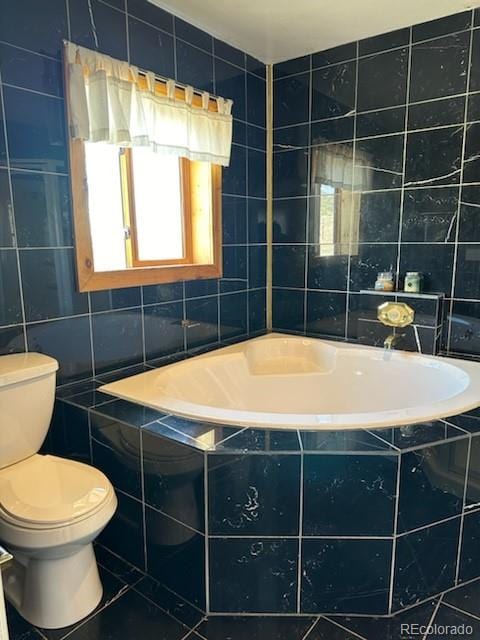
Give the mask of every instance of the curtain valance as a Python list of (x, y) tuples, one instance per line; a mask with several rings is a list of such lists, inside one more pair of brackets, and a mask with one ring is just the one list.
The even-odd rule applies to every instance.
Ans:
[(213, 98), (216, 110), (209, 109), (212, 99), (208, 92), (200, 92), (201, 104), (197, 106), (193, 104), (195, 92), (191, 86), (185, 87), (180, 100), (176, 96), (177, 84), (172, 80), (165, 80), (166, 96), (158, 92), (158, 80), (153, 73), (141, 71), (134, 66), (65, 41), (65, 59), (70, 135), (74, 138), (92, 142), (104, 142), (128, 147), (147, 146), (157, 152), (228, 166), (230, 158), (232, 131), (232, 101), (218, 97)]

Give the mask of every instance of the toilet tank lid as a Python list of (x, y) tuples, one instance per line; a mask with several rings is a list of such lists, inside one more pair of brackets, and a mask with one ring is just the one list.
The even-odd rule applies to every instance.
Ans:
[(8, 386), (16, 383), (34, 379), (56, 371), (59, 365), (55, 359), (45, 355), (37, 353), (19, 353), (0, 356), (0, 388)]

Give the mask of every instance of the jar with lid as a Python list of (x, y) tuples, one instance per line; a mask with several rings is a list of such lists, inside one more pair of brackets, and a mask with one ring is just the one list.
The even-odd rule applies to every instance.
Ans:
[(386, 272), (378, 272), (377, 279), (375, 283), (375, 290), (384, 291), (394, 291), (394, 286), (393, 271), (388, 271)]
[(422, 280), (423, 280), (421, 272), (407, 272), (405, 276), (404, 285), (404, 291), (411, 293), (417, 293), (421, 292), (422, 286)]

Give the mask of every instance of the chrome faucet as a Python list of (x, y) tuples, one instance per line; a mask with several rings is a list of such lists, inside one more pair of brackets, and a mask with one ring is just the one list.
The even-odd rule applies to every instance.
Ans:
[(394, 348), (394, 346), (406, 335), (404, 334), (399, 334), (391, 333), (384, 341), (384, 347), (386, 350), (390, 350)]

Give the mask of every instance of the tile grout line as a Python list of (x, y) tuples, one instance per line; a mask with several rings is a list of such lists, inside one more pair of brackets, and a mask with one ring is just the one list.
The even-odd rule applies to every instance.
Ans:
[(211, 609), (210, 596), (210, 551), (209, 544), (210, 540), (209, 521), (209, 500), (208, 465), (208, 454), (205, 450), (203, 454), (204, 458), (204, 475), (203, 479), (204, 483), (204, 559), (205, 565), (204, 569), (205, 575), (205, 610), (207, 615), (209, 614)]
[(463, 133), (460, 161), (460, 177), (456, 218), (456, 222), (454, 246), (454, 251), (452, 265), (451, 283), (450, 290), (451, 296), (447, 326), (447, 335), (446, 346), (447, 354), (450, 350), (452, 334), (452, 319), (454, 304), (453, 300), (456, 287), (456, 281), (458, 258), (458, 242), (460, 230), (460, 216), (462, 208), (462, 203), (464, 183), (465, 155), (466, 147), (468, 111), (469, 102), (471, 69), (473, 61), (472, 57), (473, 51), (474, 32), (473, 27), (475, 14), (472, 8), (471, 16), (469, 50), (467, 60), (466, 90), (464, 110)]
[(357, 40), (355, 44), (356, 49), (355, 68), (354, 103), (353, 112), (354, 110), (353, 121), (353, 141), (352, 158), (353, 182), (350, 193), (350, 219), (348, 243), (348, 253), (346, 278), (345, 305), (345, 312), (344, 339), (348, 341), (349, 333), (350, 299), (352, 264), (352, 247), (353, 225), (354, 197), (354, 193), (356, 177), (356, 154), (357, 140), (356, 136), (357, 130), (357, 121), (359, 68), (359, 41)]
[[(304, 306), (303, 313), (303, 333), (307, 334), (308, 316), (308, 280), (309, 250), (306, 246), (304, 258), (304, 289), (303, 302)], [(306, 173), (307, 177), (306, 194), (306, 239), (308, 239), (310, 234), (309, 226), (310, 222), (309, 199), (312, 191), (311, 180), (312, 164), (311, 153), (307, 154), (307, 164)], [(308, 72), (309, 78), (308, 103), (308, 141), (310, 146), (311, 140), (311, 119), (313, 104), (313, 82), (312, 57), (310, 54), (309, 59), (309, 68)], [(275, 83), (272, 81), (272, 99), (274, 102)], [(272, 133), (272, 153), (273, 155), (273, 131)], [(274, 157), (272, 156), (272, 167), (274, 163)], [(273, 258), (273, 248), (272, 250), (272, 260)], [(272, 236), (272, 244), (273, 242), (273, 234)], [(273, 287), (273, 279), (272, 281), (272, 289)]]
[(370, 640), (365, 637), (360, 635), (354, 631), (337, 622), (336, 622), (335, 618), (329, 617), (325, 617), (326, 620), (332, 624), (347, 632), (353, 636), (354, 638), (358, 638), (360, 640)]
[(397, 468), (396, 489), (395, 505), (394, 509), (393, 532), (390, 573), (389, 588), (388, 611), (392, 615), (394, 594), (395, 572), (396, 553), (399, 513), (401, 470), (401, 462), (402, 458), (401, 454), (398, 454)]
[(458, 544), (456, 560), (455, 585), (458, 585), (460, 576), (461, 558), (461, 554), (463, 543), (463, 536), (467, 497), (469, 475), (472, 450), (472, 435), (469, 433), (467, 448), (467, 453), (464, 480), (464, 485), (462, 501), (462, 508), (459, 531), (458, 538)]
[(411, 91), (411, 79), (413, 39), (413, 27), (409, 27), (409, 34), (408, 55), (407, 66), (406, 89), (406, 100), (404, 124), (403, 136), (402, 179), (400, 191), (400, 204), (397, 243), (397, 255), (395, 281), (396, 289), (399, 290), (400, 278), (400, 271), (402, 247), (403, 225), (403, 213), (405, 202), (405, 193), (407, 161), (408, 137), (408, 127), (409, 107)]
[(299, 508), (298, 531), (298, 541), (297, 564), (297, 598), (296, 607), (297, 613), (301, 613), (302, 580), (303, 572), (302, 560), (303, 554), (303, 525), (304, 493), (304, 453), (301, 449), (300, 454), (299, 485)]
[(2, 74), (0, 69), (0, 116), (3, 116), (3, 131), (6, 155), (8, 187), (11, 209), (11, 230), (13, 237), (13, 248), (15, 252), (17, 272), (17, 282), (19, 290), (21, 323), (23, 334), (23, 341), (25, 353), (29, 350), (27, 335), (27, 329), (25, 305), (23, 282), (17, 233), (15, 215), (15, 209), (11, 171), (9, 140), (7, 128), (7, 118)]
[(429, 629), (433, 626), (434, 620), (439, 610), (442, 603), (443, 598), (443, 594), (442, 594), (439, 599), (437, 603), (430, 619), (427, 625), (426, 626), (427, 629), (425, 633), (422, 637), (422, 640), (428, 640), (429, 633)]

